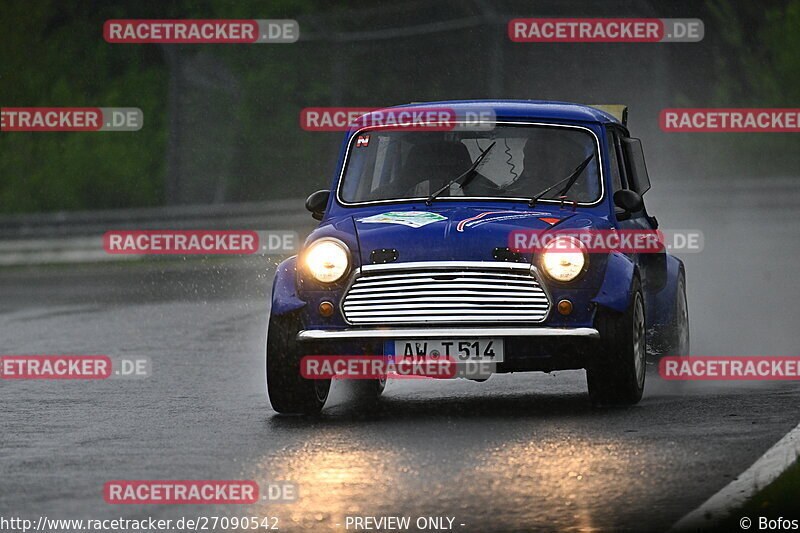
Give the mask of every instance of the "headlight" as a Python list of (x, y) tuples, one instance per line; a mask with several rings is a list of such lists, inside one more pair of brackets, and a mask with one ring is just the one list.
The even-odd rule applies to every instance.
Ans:
[(349, 253), (345, 244), (340, 241), (331, 239), (320, 239), (308, 247), (304, 255), (304, 263), (306, 268), (313, 278), (320, 282), (327, 283), (335, 282), (344, 276), (348, 269), (349, 263)]
[(577, 238), (566, 236), (560, 236), (555, 238), (545, 246), (542, 256), (542, 265), (546, 273), (556, 281), (565, 282), (571, 281), (578, 277), (584, 269), (587, 259), (583, 244)]

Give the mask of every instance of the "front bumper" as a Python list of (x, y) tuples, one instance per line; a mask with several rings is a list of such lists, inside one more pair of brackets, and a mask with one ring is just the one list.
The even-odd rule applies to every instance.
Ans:
[(300, 331), (297, 336), (298, 341), (350, 340), (365, 339), (411, 339), (456, 338), (507, 337), (571, 337), (595, 339), (599, 338), (599, 332), (593, 328), (563, 328), (541, 327), (497, 327), (469, 328), (465, 327), (443, 328), (439, 327), (429, 328), (394, 328), (364, 329), (360, 328), (323, 330), (317, 329)]
[(385, 343), (405, 339), (446, 339), (501, 338), (505, 344), (505, 362), (497, 364), (496, 372), (547, 371), (584, 368), (596, 358), (598, 342), (600, 338), (598, 330), (588, 327), (565, 328), (549, 327), (536, 327), (495, 326), (491, 327), (413, 327), (322, 329), (308, 329), (299, 331), (297, 338), (308, 354), (321, 355), (384, 355)]

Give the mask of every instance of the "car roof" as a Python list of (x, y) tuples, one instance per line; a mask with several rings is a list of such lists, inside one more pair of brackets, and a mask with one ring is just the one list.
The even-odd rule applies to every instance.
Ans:
[(608, 123), (621, 125), (619, 120), (602, 110), (586, 105), (564, 102), (528, 100), (456, 100), (452, 101), (419, 102), (389, 107), (385, 109), (424, 107), (448, 107), (457, 113), (471, 111), (492, 111), (497, 118), (520, 119), (537, 119), (563, 121)]

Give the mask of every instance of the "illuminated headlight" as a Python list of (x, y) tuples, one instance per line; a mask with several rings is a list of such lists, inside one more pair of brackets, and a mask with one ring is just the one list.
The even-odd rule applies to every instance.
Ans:
[(578, 277), (584, 269), (587, 259), (584, 246), (579, 240), (573, 237), (563, 236), (555, 238), (545, 246), (542, 256), (542, 267), (549, 276), (556, 281), (565, 282), (571, 281)]
[(311, 275), (315, 279), (320, 282), (327, 283), (335, 282), (343, 277), (348, 270), (349, 262), (349, 252), (345, 244), (340, 241), (331, 239), (320, 239), (309, 246), (306, 251), (303, 258), (306, 269)]

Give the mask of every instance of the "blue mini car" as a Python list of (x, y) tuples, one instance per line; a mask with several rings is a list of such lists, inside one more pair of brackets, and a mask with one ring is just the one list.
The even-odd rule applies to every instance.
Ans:
[[(317, 413), (329, 395), (330, 379), (305, 379), (300, 368), (304, 356), (447, 356), (461, 364), (487, 364), (490, 373), (586, 369), (589, 397), (594, 404), (635, 404), (643, 397), (647, 355), (689, 355), (689, 332), (684, 264), (664, 250), (643, 252), (587, 249), (578, 239), (567, 249), (559, 236), (542, 249), (524, 250), (513, 247), (512, 234), (547, 235), (568, 230), (587, 231), (655, 230), (659, 225), (646, 209), (642, 196), (650, 187), (640, 140), (629, 137), (624, 108), (530, 101), (461, 101), (418, 104), (387, 109), (413, 113), (415, 109), (446, 108), (457, 117), (449, 128), (402, 127), (380, 121), (364, 121), (347, 131), (331, 189), (312, 193), (305, 205), (321, 223), (310, 235), (298, 255), (281, 262), (274, 280), (266, 357), (268, 394), (273, 408), (280, 413)], [(380, 377), (361, 384), (374, 396), (381, 394), (386, 380)], [(466, 372), (458, 375), (482, 381), (489, 374)], [(462, 117), (488, 116), (491, 122), (470, 122)]]

